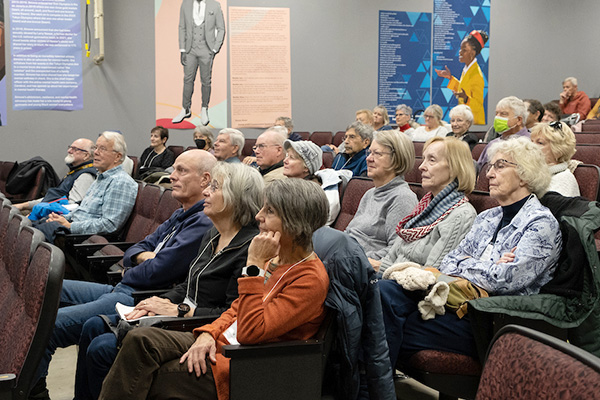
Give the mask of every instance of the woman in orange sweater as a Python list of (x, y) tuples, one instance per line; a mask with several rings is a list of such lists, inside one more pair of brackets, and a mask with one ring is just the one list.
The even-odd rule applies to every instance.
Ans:
[(327, 272), (312, 248), (312, 233), (327, 222), (328, 202), (322, 189), (315, 183), (299, 179), (275, 180), (265, 190), (265, 204), (256, 217), (261, 233), (255, 237), (249, 247), (247, 263), (238, 282), (239, 297), (225, 313), (211, 324), (195, 329), (193, 333), (168, 331), (156, 328), (137, 328), (128, 333), (113, 366), (103, 384), (100, 399), (159, 399), (178, 398), (215, 399), (229, 399), (229, 360), (220, 353), (224, 344), (253, 344), (292, 340), (307, 340), (315, 335), (325, 315), (324, 303), (329, 285)]

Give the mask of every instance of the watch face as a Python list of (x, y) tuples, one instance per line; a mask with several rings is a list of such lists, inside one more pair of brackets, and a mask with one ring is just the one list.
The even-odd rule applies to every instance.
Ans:
[(247, 267), (246, 272), (248, 276), (259, 276), (260, 272), (260, 270), (257, 266), (253, 265)]
[(186, 313), (190, 311), (190, 307), (189, 305), (185, 303), (180, 303), (182, 304), (178, 304), (178, 312), (180, 316), (182, 316), (186, 314)]

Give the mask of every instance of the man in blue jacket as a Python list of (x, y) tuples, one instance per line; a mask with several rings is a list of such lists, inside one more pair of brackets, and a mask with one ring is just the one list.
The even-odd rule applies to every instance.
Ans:
[(369, 125), (364, 124), (360, 121), (356, 121), (347, 127), (344, 139), (344, 151), (337, 154), (332, 163), (332, 169), (337, 170), (346, 169), (352, 171), (353, 176), (366, 176), (367, 172), (366, 153), (373, 139), (373, 128)]
[(32, 395), (42, 398), (47, 395), (45, 380), (49, 363), (56, 348), (78, 344), (83, 324), (90, 318), (99, 314), (114, 314), (116, 302), (133, 305), (132, 292), (136, 290), (167, 288), (176, 283), (184, 281), (193, 258), (197, 255), (199, 246), (205, 232), (212, 227), (212, 223), (203, 212), (204, 204), (203, 190), (211, 183), (211, 170), (218, 160), (207, 151), (194, 149), (183, 153), (177, 158), (173, 166), (174, 170), (170, 177), (174, 198), (181, 202), (182, 208), (178, 210), (154, 232), (125, 252), (123, 262), (125, 268), (122, 281), (114, 286), (89, 282), (64, 280), (59, 308), (52, 337), (37, 371), (36, 377), (40, 379), (32, 390)]

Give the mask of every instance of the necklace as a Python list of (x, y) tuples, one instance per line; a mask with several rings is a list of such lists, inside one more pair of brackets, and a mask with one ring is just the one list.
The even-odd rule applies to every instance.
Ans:
[(299, 261), (294, 264), (284, 272), (275, 284), (268, 293), (263, 299), (263, 303), (264, 303), (266, 299), (270, 296), (273, 291), (278, 285), (285, 275), (292, 269), (299, 264), (305, 261), (314, 254), (314, 251), (307, 255), (306, 257)]

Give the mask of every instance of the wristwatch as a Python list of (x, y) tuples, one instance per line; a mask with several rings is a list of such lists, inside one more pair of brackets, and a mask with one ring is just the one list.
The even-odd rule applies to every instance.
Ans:
[(178, 313), (178, 317), (184, 317), (190, 310), (191, 309), (189, 305), (185, 303), (179, 303), (177, 307)]
[(242, 270), (242, 276), (249, 277), (263, 276), (265, 275), (265, 271), (261, 268), (255, 265), (251, 265), (244, 267)]

